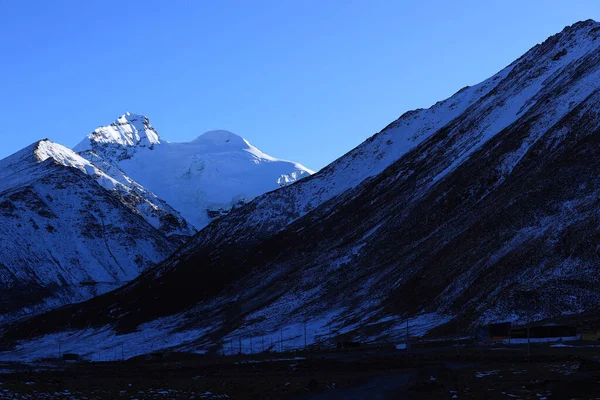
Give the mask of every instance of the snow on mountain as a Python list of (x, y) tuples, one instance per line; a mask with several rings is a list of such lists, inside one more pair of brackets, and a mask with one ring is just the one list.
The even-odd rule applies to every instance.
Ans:
[(158, 134), (150, 124), (149, 119), (144, 116), (132, 114), (129, 112), (121, 116), (108, 127), (100, 127), (88, 135), (88, 139), (81, 142), (76, 148), (77, 151), (91, 150), (95, 145), (109, 145), (116, 144), (119, 146), (112, 149), (122, 150), (122, 156), (126, 156), (128, 149), (135, 147), (151, 147), (156, 144), (160, 144)]
[[(456, 138), (463, 143), (448, 149), (447, 165), (424, 187), (428, 187), (459, 165), (482, 145), (516, 120), (541, 97), (555, 89), (556, 81), (564, 71), (575, 70), (585, 56), (597, 50), (600, 44), (596, 39), (595, 21), (586, 21), (568, 28), (532, 49), (517, 60), (490, 78), (476, 85), (463, 88), (451, 97), (428, 108), (409, 111), (351, 151), (301, 183), (257, 199), (253, 205), (254, 210), (240, 226), (234, 220), (222, 222), (228, 226), (215, 232), (215, 237), (201, 236), (210, 241), (219, 239), (222, 232), (235, 236), (239, 229), (243, 231), (250, 226), (259, 234), (270, 235), (329, 200), (355, 187), (366, 179), (374, 177), (435, 134), (452, 128), (452, 122), (461, 117), (466, 120)], [(555, 121), (595, 87), (593, 83), (594, 75), (578, 83), (578, 89), (573, 91), (576, 98), (566, 100), (555, 110), (551, 110), (545, 118)], [(592, 35), (585, 32), (591, 27)], [(416, 171), (405, 171), (407, 175)]]
[[(284, 336), (288, 344), (299, 344), (308, 325), (308, 343), (333, 343), (340, 336), (366, 342), (389, 342), (403, 336), (407, 322), (412, 335), (455, 333), (454, 319), (469, 328), (492, 321), (510, 320), (531, 321), (598, 309), (600, 302), (598, 262), (600, 189), (600, 23), (589, 20), (572, 25), (533, 48), (495, 76), (427, 109), (409, 112), (353, 150), (314, 175), (282, 189), (264, 194), (207, 226), (168, 259), (131, 284), (108, 295), (30, 319), (5, 331), (4, 340), (23, 340), (14, 356), (27, 358), (31, 349), (37, 358), (54, 350), (48, 344), (58, 333), (69, 334), (66, 349), (84, 349), (98, 338), (112, 344), (124, 338), (147, 338), (161, 348), (203, 352), (219, 350), (234, 338), (247, 344)], [(208, 135), (206, 142), (223, 135)]]
[(262, 152), (240, 136), (224, 130), (207, 132), (189, 143), (173, 143), (162, 141), (146, 117), (127, 113), (110, 126), (98, 128), (73, 149), (95, 164), (111, 165), (122, 171), (139, 184), (167, 202), (199, 230), (216, 218), (264, 193), (292, 183), (314, 172), (297, 163), (277, 159)]
[(187, 238), (195, 233), (194, 228), (189, 226), (185, 220), (167, 203), (134, 181), (117, 168), (110, 164), (104, 163), (102, 159), (90, 155), (90, 159), (94, 161), (94, 164), (66, 147), (48, 140), (39, 142), (35, 151), (35, 155), (40, 162), (50, 159), (59, 164), (69, 167), (76, 168), (92, 178), (105, 189), (117, 192), (125, 204), (131, 207), (134, 212), (138, 213), (151, 225), (162, 232), (167, 236), (171, 236)]
[(5, 290), (0, 299), (0, 321), (14, 318), (72, 302), (80, 301), (118, 287), (137, 276), (149, 266), (161, 261), (197, 231), (192, 224), (200, 227), (260, 194), (291, 183), (313, 172), (298, 164), (276, 159), (265, 154), (237, 135), (226, 131), (208, 132), (190, 143), (170, 143), (161, 141), (147, 117), (126, 113), (109, 126), (96, 129), (77, 148), (79, 153), (46, 139), (38, 142), (0, 161), (0, 218), (2, 253), (0, 257), (0, 284)]
[(176, 211), (123, 174), (109, 175), (68, 148), (47, 140), (42, 140), (0, 161), (0, 283), (0, 320), (86, 299), (113, 289), (138, 276), (141, 271), (165, 258), (181, 243), (195, 232)]
[[(381, 173), (388, 167), (456, 118), (466, 112), (472, 106), (490, 94), (494, 95), (496, 87), (512, 72), (512, 64), (492, 77), (476, 85), (464, 88), (448, 99), (437, 103), (430, 108), (409, 111), (351, 151), (333, 162), (314, 175), (300, 183), (257, 198), (252, 204), (253, 212), (247, 215), (248, 219), (239, 224), (237, 219), (225, 219), (218, 230), (207, 232), (200, 237), (199, 244), (231, 236), (234, 237), (250, 228), (258, 235), (269, 236), (333, 198), (355, 187), (365, 180)], [(494, 128), (496, 133), (503, 127), (499, 124)], [(214, 232), (214, 238), (210, 232)]]

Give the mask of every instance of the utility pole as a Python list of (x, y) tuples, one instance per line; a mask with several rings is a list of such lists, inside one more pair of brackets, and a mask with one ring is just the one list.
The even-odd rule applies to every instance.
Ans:
[(409, 322), (407, 318), (406, 323), (406, 333), (405, 344), (406, 352), (408, 352), (409, 348)]
[(304, 325), (304, 347), (306, 350), (307, 346), (307, 323), (305, 320)]
[(531, 327), (527, 326), (527, 342), (528, 352), (528, 356), (531, 356), (531, 352), (530, 337), (530, 328)]
[(124, 361), (124, 345), (122, 341), (121, 346), (121, 356), (122, 356), (121, 360)]
[(264, 333), (262, 336), (261, 334), (262, 344), (262, 352), (266, 351), (265, 350)]
[(239, 354), (242, 354), (242, 344), (241, 337), (237, 338), (239, 339)]
[(63, 357), (62, 356), (61, 347), (61, 341), (59, 337), (58, 342), (58, 350), (59, 358)]
[(283, 352), (283, 328), (280, 328), (280, 351)]
[(457, 315), (456, 320), (456, 348), (457, 356), (460, 355), (459, 346), (459, 320)]

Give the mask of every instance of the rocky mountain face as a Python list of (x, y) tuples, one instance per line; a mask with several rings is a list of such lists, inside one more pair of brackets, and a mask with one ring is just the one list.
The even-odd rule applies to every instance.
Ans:
[(42, 140), (5, 159), (0, 161), (0, 313), (0, 320), (29, 314), (68, 303), (80, 301), (113, 289), (138, 276), (141, 271), (165, 258), (195, 232), (180, 215), (163, 201), (123, 175), (109, 175), (69, 149), (48, 140)]
[(194, 225), (201, 226), (223, 215), (259, 194), (284, 186), (312, 172), (297, 163), (278, 160), (261, 152), (239, 136), (225, 131), (209, 132), (191, 143), (169, 143), (161, 140), (147, 118), (127, 113), (110, 126), (98, 128), (79, 145), (76, 152), (46, 139), (32, 145), (0, 162), (0, 323), (66, 304), (85, 300), (114, 289), (133, 279), (149, 267), (163, 260), (196, 233)]
[(407, 320), (412, 336), (444, 331), (445, 324), (457, 318), (471, 326), (494, 321), (530, 321), (596, 309), (600, 303), (598, 283), (600, 144), (600, 24), (590, 20), (574, 24), (536, 46), (490, 79), (461, 91), (426, 110), (411, 111), (321, 171), (293, 185), (263, 195), (207, 226), (164, 262), (122, 288), (89, 301), (36, 317), (5, 330), (4, 343), (18, 344), (10, 353), (16, 357), (35, 358), (50, 353), (49, 343), (62, 334), (66, 348), (79, 353), (98, 351), (117, 342), (137, 343), (139, 351), (150, 351), (148, 346), (197, 351), (220, 350), (233, 340), (243, 340), (245, 346), (284, 337), (287, 345), (303, 343), (306, 328), (308, 343), (332, 341), (341, 336), (364, 341), (392, 341), (403, 337)]

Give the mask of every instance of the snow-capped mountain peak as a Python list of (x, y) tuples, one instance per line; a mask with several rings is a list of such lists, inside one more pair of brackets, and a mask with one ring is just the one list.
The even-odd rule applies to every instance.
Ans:
[(75, 147), (75, 151), (79, 152), (92, 149), (98, 146), (104, 146), (117, 145), (123, 147), (152, 147), (161, 143), (158, 132), (152, 126), (148, 117), (143, 115), (133, 114), (127, 111), (114, 122), (108, 126), (102, 126), (96, 129), (91, 133), (80, 143)]
[(77, 169), (96, 180), (101, 186), (108, 190), (113, 190), (119, 183), (116, 179), (108, 175), (87, 160), (68, 148), (57, 143), (52, 142), (48, 139), (43, 139), (26, 149), (33, 149), (33, 153), (37, 162), (41, 163), (51, 159), (56, 164)]
[[(0, 161), (0, 191), (3, 186), (16, 185), (38, 178), (38, 174), (33, 172), (31, 167), (51, 160), (55, 165), (76, 169), (91, 178), (103, 188), (124, 199), (123, 201), (134, 213), (139, 215), (155, 228), (159, 230), (167, 237), (187, 237), (196, 232), (171, 206), (126, 175), (119, 169), (105, 163), (94, 154), (87, 154), (89, 160), (70, 149), (47, 139), (43, 139)], [(43, 168), (37, 168), (40, 174), (46, 174), (47, 170)], [(23, 170), (30, 171), (25, 174), (19, 172)]]
[(161, 140), (146, 116), (126, 113), (109, 126), (98, 128), (73, 149), (83, 157), (104, 171), (108, 169), (121, 172), (168, 203), (190, 223), (200, 229), (216, 218), (225, 214), (230, 210), (264, 193), (292, 183), (314, 172), (297, 163), (278, 159), (264, 153), (241, 136), (226, 130), (215, 130), (206, 132), (190, 142), (177, 143)]
[[(51, 160), (58, 165), (75, 168), (86, 174), (94, 177), (101, 175), (101, 172), (88, 161), (70, 149), (47, 139), (43, 139), (28, 146), (16, 153), (0, 161), (0, 178), (3, 184), (0, 187), (12, 184), (14, 179), (29, 180), (35, 178), (31, 173), (25, 174), (20, 174), (20, 170), (29, 170), (32, 166)], [(107, 181), (113, 181), (113, 179), (106, 176)], [(104, 187), (108, 189), (105, 183)]]
[(113, 289), (134, 278), (149, 266), (161, 261), (196, 231), (179, 214), (164, 201), (135, 182), (121, 171), (86, 159), (67, 147), (45, 139), (34, 143), (0, 161), (0, 292), (15, 294), (4, 298), (0, 311), (0, 325), (4, 320), (85, 299)]
[(57, 143), (52, 142), (48, 139), (44, 139), (34, 144), (34, 153), (35, 157), (38, 162), (43, 162), (48, 159), (52, 159), (59, 164), (66, 166), (84, 169), (88, 166), (91, 167), (91, 164), (72, 150)]

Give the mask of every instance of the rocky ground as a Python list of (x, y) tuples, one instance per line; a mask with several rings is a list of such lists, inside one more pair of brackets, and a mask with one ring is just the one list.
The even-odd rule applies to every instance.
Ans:
[(468, 399), (588, 399), (600, 398), (600, 348), (587, 346), (569, 347), (555, 347), (536, 345), (530, 357), (525, 346), (506, 348), (461, 348), (459, 355), (454, 348), (416, 350), (407, 354), (401, 351), (362, 351), (280, 356), (276, 359), (269, 356), (244, 356), (213, 358), (174, 355), (162, 361), (132, 360), (121, 362), (91, 363), (53, 363), (26, 365), (4, 363), (0, 368), (0, 399), (7, 399), (218, 399), (222, 398), (243, 399), (439, 399), (451, 398)]

